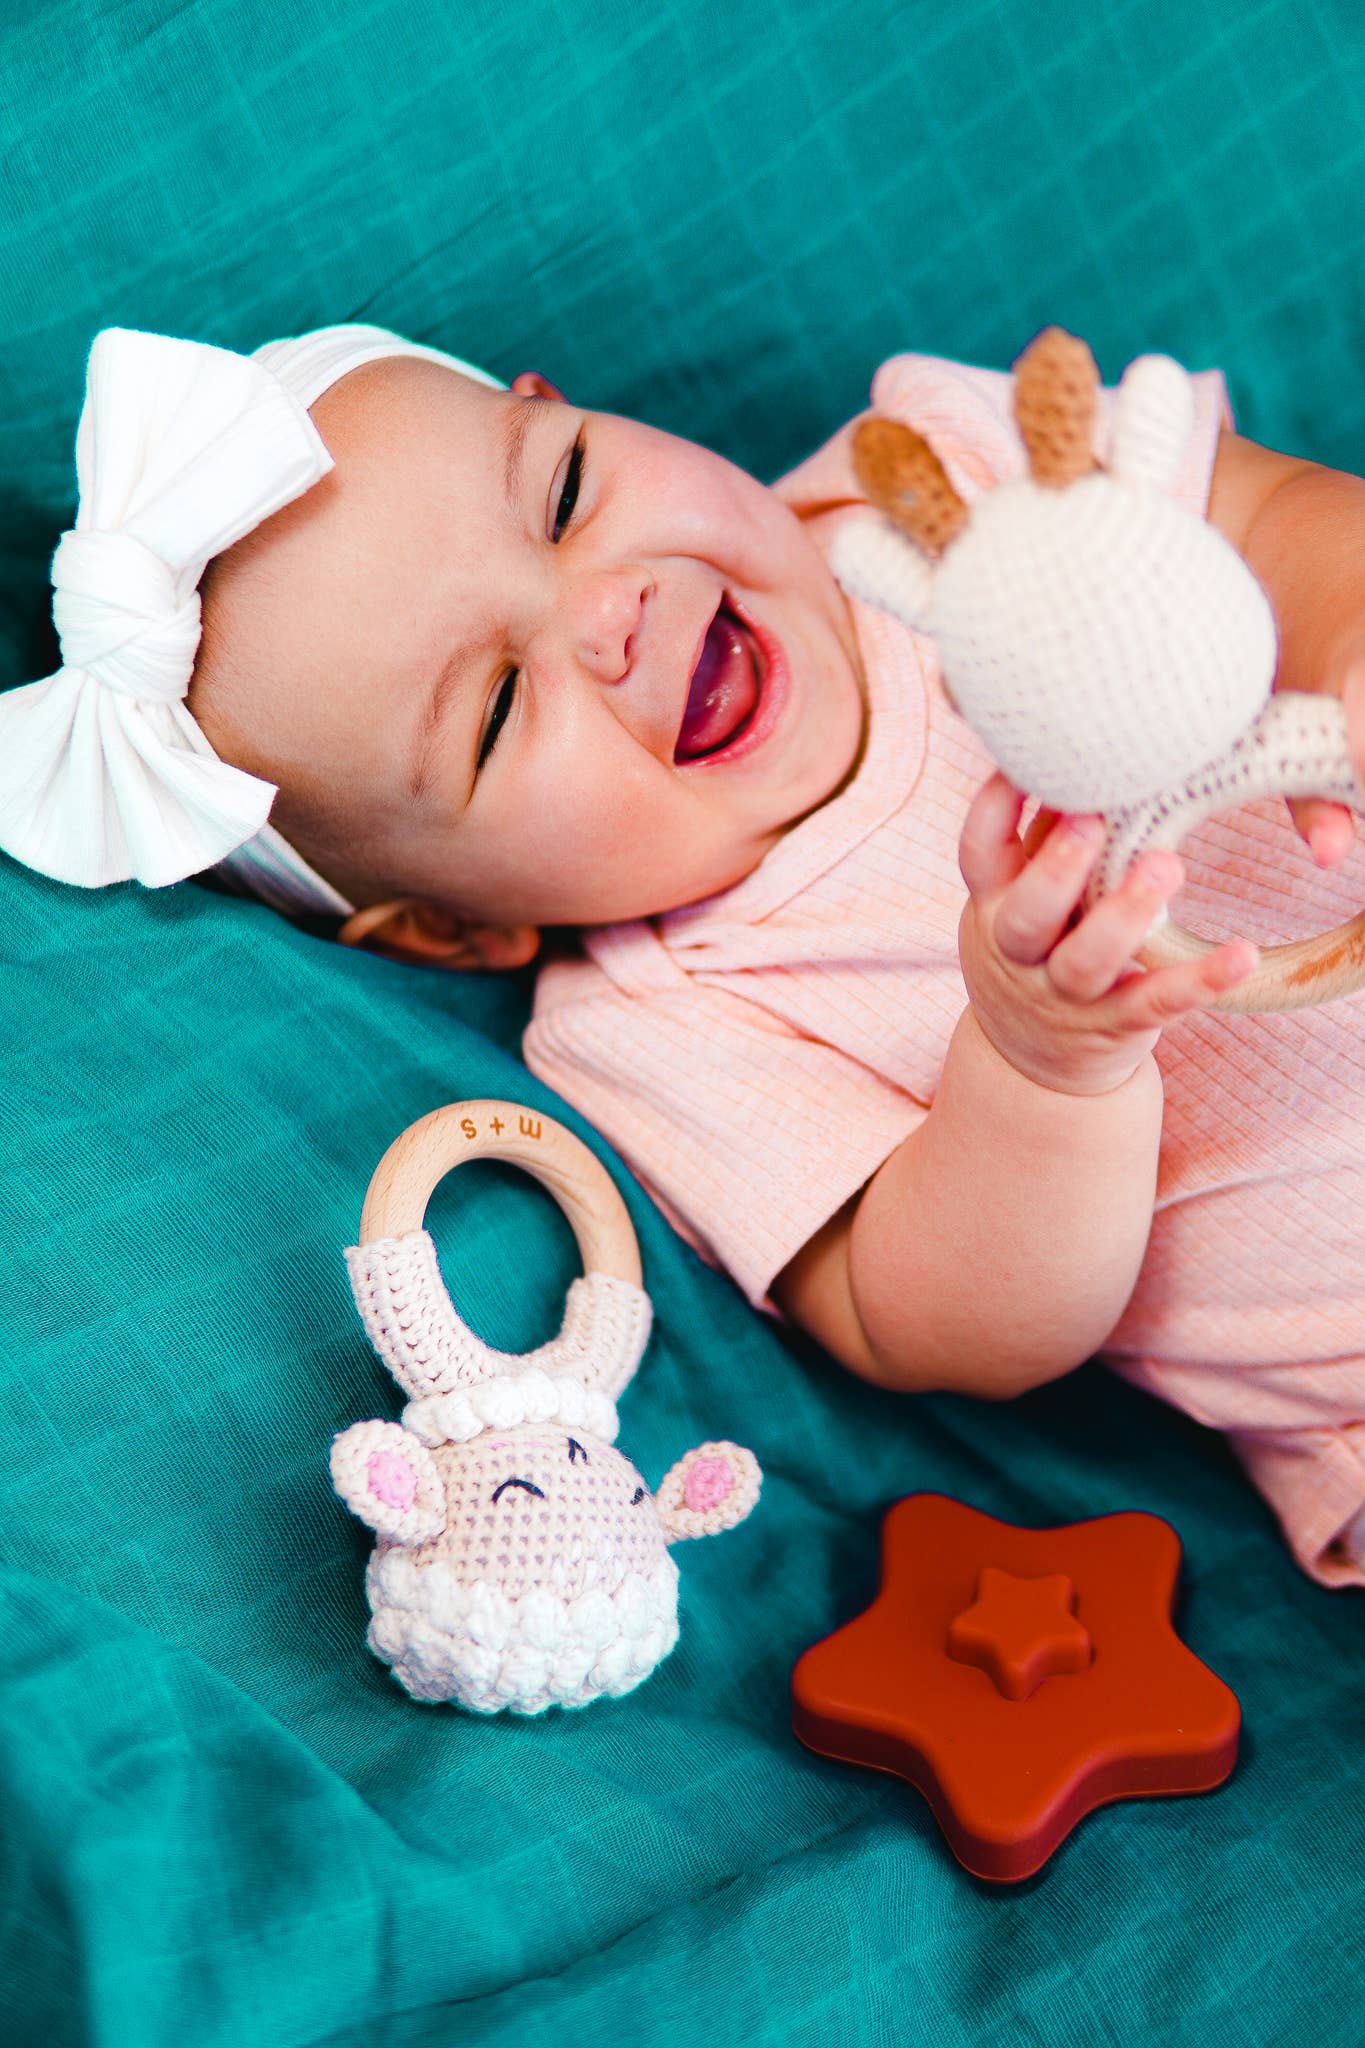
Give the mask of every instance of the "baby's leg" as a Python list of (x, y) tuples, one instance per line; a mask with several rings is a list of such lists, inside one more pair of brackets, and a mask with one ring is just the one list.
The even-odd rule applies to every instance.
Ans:
[(1330, 1587), (1365, 1586), (1365, 1421), (1336, 1427), (1228, 1432), (1230, 1442), (1256, 1485), (1274, 1510), (1299, 1565), (1320, 1584)]
[(1209, 1362), (1109, 1356), (1108, 1362), (1119, 1374), (1224, 1434), (1253, 1482), (1274, 1511), (1295, 1560), (1310, 1577), (1327, 1587), (1365, 1586), (1365, 1419), (1365, 1356), (1357, 1354), (1276, 1366), (1213, 1366)]
[[(1323, 1586), (1365, 1586), (1358, 1535), (1346, 1538), (1365, 1506), (1365, 1072), (1364, 1010), (1359, 999), (1269, 1018), (1189, 1019), (1164, 1042), (1166, 1097), (1157, 1206), (1137, 1288), (1102, 1353), (1118, 1371), (1225, 1435), (1274, 1510), (1300, 1568)], [(1282, 896), (1291, 888), (1287, 864), (1278, 885)]]
[(1365, 1508), (1362, 1508), (1340, 1537), (1343, 1557), (1365, 1576)]

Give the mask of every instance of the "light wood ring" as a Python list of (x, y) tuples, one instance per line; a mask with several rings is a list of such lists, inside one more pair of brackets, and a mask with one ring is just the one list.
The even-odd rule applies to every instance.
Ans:
[(472, 1158), (493, 1157), (525, 1168), (549, 1190), (572, 1226), (586, 1274), (598, 1272), (641, 1286), (643, 1274), (637, 1238), (623, 1198), (602, 1162), (578, 1137), (544, 1113), (507, 1100), (477, 1098), (445, 1105), (411, 1124), (390, 1144), (371, 1177), (362, 1211), (358, 1241), (363, 1245), (421, 1229), (433, 1190), (446, 1173)]
[[(1155, 848), (1176, 849), (1191, 829), (1208, 817), (1263, 796), (1324, 797), (1365, 812), (1365, 794), (1351, 764), (1344, 707), (1338, 698), (1286, 691), (1273, 696), (1248, 734), (1223, 760), (1157, 800), (1109, 820), (1110, 834), (1087, 896), (1090, 901), (1118, 886), (1137, 854)], [(1262, 948), (1259, 965), (1247, 979), (1208, 1001), (1204, 1007), (1226, 1012), (1261, 1013), (1318, 1005), (1365, 987), (1365, 915), (1364, 911), (1330, 931), (1298, 941)], [(1134, 956), (1148, 970), (1199, 959), (1217, 948), (1177, 924), (1163, 911)], [(1286, 776), (1279, 766), (1289, 752), (1297, 754), (1301, 766)]]

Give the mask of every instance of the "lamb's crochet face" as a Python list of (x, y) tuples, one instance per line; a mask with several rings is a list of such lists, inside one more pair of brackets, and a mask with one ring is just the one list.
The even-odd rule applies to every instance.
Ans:
[[(474, 1711), (531, 1713), (627, 1692), (649, 1675), (676, 1643), (678, 1570), (668, 1544), (732, 1526), (752, 1511), (761, 1478), (753, 1454), (728, 1442), (697, 1446), (672, 1467), (654, 1497), (628, 1459), (599, 1439), (537, 1424), (491, 1430), (465, 1443), (425, 1446), (395, 1424), (365, 1423), (336, 1440), (332, 1471), (349, 1505), (382, 1532), (365, 1576), (373, 1616), (367, 1642), (415, 1698), (456, 1701)], [(415, 1533), (383, 1541), (407, 1520)]]
[(613, 1593), (628, 1573), (651, 1574), (666, 1554), (666, 1540), (654, 1501), (637, 1470), (616, 1448), (558, 1427), (525, 1425), (489, 1432), (461, 1446), (440, 1446), (431, 1453), (445, 1483), (446, 1525), (441, 1534), (411, 1553), (419, 1569), (440, 1561), (463, 1585), (484, 1580), (515, 1600), (534, 1586), (547, 1586), (562, 1597), (572, 1598), (596, 1586)]
[[(410, 1428), (374, 1420), (353, 1426), (333, 1442), (332, 1475), (343, 1500), (380, 1535), (365, 1575), (373, 1618), (367, 1642), (414, 1698), (455, 1701), (475, 1711), (537, 1713), (554, 1704), (575, 1706), (630, 1690), (647, 1676), (676, 1643), (678, 1571), (668, 1546), (732, 1527), (753, 1511), (762, 1478), (752, 1453), (729, 1442), (703, 1443), (682, 1455), (652, 1496), (638, 1470), (612, 1446), (582, 1429), (535, 1423), (490, 1428), (463, 1442), (425, 1442)], [(408, 1417), (430, 1424), (419, 1403)]]
[[(422, 359), (395, 357), (364, 365), (338, 380), (310, 409), (336, 468), (211, 564), (203, 582), (204, 630), (189, 705), (222, 757), (281, 786), (271, 821), (355, 905), (421, 895), (460, 917), (506, 927), (595, 924), (659, 912), (723, 890), (752, 870), (786, 829), (835, 792), (859, 757), (866, 717), (850, 608), (800, 521), (770, 490), (716, 453), (634, 420), (582, 410), (530, 372), (501, 392)], [(728, 741), (751, 716), (755, 737), (785, 693), (783, 713), (757, 745)]]

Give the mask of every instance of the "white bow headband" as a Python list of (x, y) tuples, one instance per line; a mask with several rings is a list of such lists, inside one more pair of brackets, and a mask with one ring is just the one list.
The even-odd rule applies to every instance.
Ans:
[(306, 409), (345, 372), (385, 355), (412, 355), (437, 361), (496, 389), (505, 385), (469, 363), (375, 327), (345, 324), (266, 344), (249, 356), (201, 343), (123, 328), (102, 329), (92, 344), (76, 445), (78, 514), (52, 557), (53, 609), (64, 666), (43, 680), (0, 694), (0, 848), (52, 878), (92, 888), (133, 878), (157, 888), (216, 865), (223, 876), (283, 910), (349, 914), (353, 907), (266, 822), (277, 788), (220, 760), (185, 704), (200, 636), (199, 583), (209, 560), (299, 496), (335, 466)]

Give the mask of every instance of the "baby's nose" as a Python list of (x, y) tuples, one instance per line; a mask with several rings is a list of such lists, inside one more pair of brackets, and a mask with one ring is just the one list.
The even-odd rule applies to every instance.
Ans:
[(607, 681), (618, 681), (628, 670), (635, 650), (632, 644), (639, 628), (649, 584), (644, 574), (628, 569), (595, 572), (579, 583), (572, 600), (572, 621), (579, 659), (592, 673)]

